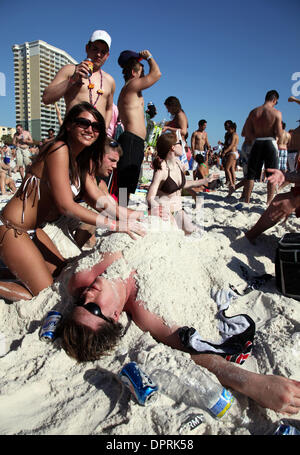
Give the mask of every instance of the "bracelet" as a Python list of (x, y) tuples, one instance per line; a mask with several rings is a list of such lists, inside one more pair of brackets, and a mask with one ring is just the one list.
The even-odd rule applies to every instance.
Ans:
[(154, 57), (151, 55), (146, 59), (148, 61), (152, 58)]

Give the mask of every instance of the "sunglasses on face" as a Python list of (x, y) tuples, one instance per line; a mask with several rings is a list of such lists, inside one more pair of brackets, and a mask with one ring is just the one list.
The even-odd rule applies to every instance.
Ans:
[(97, 304), (93, 302), (89, 302), (85, 304), (85, 298), (83, 297), (82, 296), (76, 304), (77, 306), (81, 306), (82, 307), (95, 316), (96, 316), (106, 321), (107, 322), (112, 324), (112, 322), (110, 319), (103, 315), (103, 314), (100, 308)]
[(93, 131), (96, 132), (100, 132), (102, 128), (101, 124), (98, 122), (92, 122), (89, 120), (85, 118), (77, 117), (79, 118), (74, 119), (73, 123), (80, 127), (80, 128), (87, 129), (91, 126)]
[(180, 140), (176, 143), (174, 144), (176, 145), (182, 145), (182, 141)]

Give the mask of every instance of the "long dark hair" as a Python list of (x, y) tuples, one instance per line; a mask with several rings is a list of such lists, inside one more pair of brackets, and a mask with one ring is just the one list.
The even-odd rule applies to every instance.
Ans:
[[(57, 136), (53, 140), (46, 143), (37, 156), (34, 162), (44, 161), (51, 147), (60, 141), (64, 142), (68, 147), (69, 161), (69, 167), (70, 181), (76, 185), (78, 177), (80, 177), (81, 185), (81, 190), (84, 190), (84, 184), (86, 175), (90, 170), (90, 161), (92, 161), (92, 172), (95, 172), (98, 166), (99, 160), (102, 161), (106, 136), (106, 128), (104, 119), (100, 112), (87, 102), (82, 102), (72, 107), (67, 113), (61, 126)], [(83, 112), (88, 112), (92, 114), (95, 119), (101, 126), (101, 130), (97, 139), (93, 144), (83, 149), (81, 153), (77, 156), (76, 160), (71, 153), (69, 139), (69, 134), (67, 127)], [(55, 152), (59, 148), (54, 148), (51, 153)], [(76, 161), (77, 162), (78, 173), (76, 169)]]

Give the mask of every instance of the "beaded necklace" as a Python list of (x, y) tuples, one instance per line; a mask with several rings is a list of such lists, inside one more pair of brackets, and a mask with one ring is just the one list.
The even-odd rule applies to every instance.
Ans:
[(97, 97), (95, 102), (93, 103), (92, 95), (92, 91), (95, 86), (91, 81), (90, 77), (88, 78), (89, 82), (88, 88), (89, 90), (89, 94), (90, 104), (94, 107), (95, 107), (98, 101), (100, 96), (103, 95), (104, 91), (102, 90), (103, 82), (103, 77), (101, 68), (99, 69), (100, 75), (100, 89), (97, 90)]

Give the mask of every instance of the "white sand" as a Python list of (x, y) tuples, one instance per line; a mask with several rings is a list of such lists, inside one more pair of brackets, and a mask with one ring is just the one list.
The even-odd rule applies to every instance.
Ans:
[[(261, 408), (251, 400), (234, 393), (243, 415), (237, 420), (230, 412), (220, 421), (215, 420), (206, 412), (183, 402), (179, 403), (159, 392), (157, 400), (145, 407), (139, 405), (132, 399), (130, 394), (120, 383), (117, 376), (124, 364), (135, 360), (151, 377), (151, 371), (160, 368), (178, 375), (189, 361), (188, 356), (158, 343), (131, 323), (119, 346), (109, 355), (98, 361), (79, 365), (60, 348), (58, 339), (53, 345), (42, 342), (38, 335), (43, 316), (53, 308), (65, 314), (71, 306), (66, 287), (73, 270), (92, 266), (102, 256), (98, 249), (88, 256), (86, 251), (79, 262), (65, 270), (59, 281), (29, 302), (22, 301), (10, 305), (0, 300), (0, 333), (5, 336), (6, 345), (0, 337), (0, 434), (52, 435), (56, 434), (137, 435), (177, 435), (182, 423), (189, 414), (202, 412), (206, 420), (194, 430), (186, 430), (185, 434), (264, 434), (272, 429), (280, 419), (288, 417)], [(122, 245), (126, 261), (121, 261), (107, 271), (107, 277), (114, 277), (116, 272), (126, 277), (129, 264), (138, 270), (139, 297), (147, 302), (148, 307), (164, 317), (167, 323), (174, 321), (182, 325), (193, 325), (206, 340), (218, 340), (215, 302), (210, 295), (211, 289), (227, 288), (230, 283), (242, 291), (246, 284), (241, 274), (240, 265), (247, 267), (252, 274), (274, 273), (273, 259), (277, 240), (286, 232), (294, 232), (300, 224), (293, 215), (285, 225), (280, 224), (269, 230), (253, 247), (243, 236), (243, 232), (254, 224), (265, 207), (266, 185), (256, 183), (253, 195), (253, 204), (251, 212), (234, 210), (237, 198), (224, 199), (226, 188), (205, 195), (204, 216), (204, 234), (200, 239), (186, 240), (180, 232), (163, 229), (161, 233), (153, 222), (145, 239), (134, 242), (125, 234), (115, 236), (114, 242), (109, 238), (98, 237), (102, 251), (112, 247), (117, 251)], [(267, 374), (279, 374), (300, 380), (299, 356), (300, 348), (300, 303), (279, 294), (272, 279), (259, 290), (234, 300), (227, 314), (247, 313), (254, 319), (257, 329), (253, 354), (240, 368)], [(67, 257), (74, 257), (80, 252), (56, 227), (48, 226), (46, 230)], [(132, 208), (145, 208), (144, 193), (136, 193), (131, 200)], [(300, 414), (289, 419), (300, 425)], [(129, 322), (125, 313), (120, 320), (126, 326)], [(195, 210), (188, 206), (186, 210), (195, 216)], [(184, 197), (184, 203), (189, 204), (189, 198)], [(147, 260), (150, 248), (152, 260)]]

